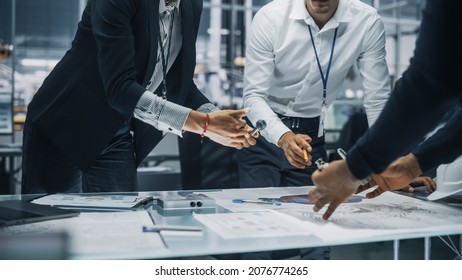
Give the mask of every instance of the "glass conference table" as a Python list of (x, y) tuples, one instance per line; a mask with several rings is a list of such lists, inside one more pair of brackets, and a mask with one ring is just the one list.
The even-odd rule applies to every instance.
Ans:
[[(428, 238), (436, 236), (462, 234), (462, 197), (439, 203), (425, 201), (424, 196), (418, 193), (408, 196), (389, 192), (375, 199), (369, 200), (359, 196), (347, 203), (341, 205), (328, 222), (322, 220), (321, 215), (325, 209), (318, 213), (312, 212), (312, 205), (303, 204), (303, 196), (310, 187), (303, 187), (178, 191), (91, 194), (109, 196), (113, 195), (152, 196), (153, 200), (140, 206), (134, 211), (109, 211), (92, 208), (83, 209), (79, 217), (0, 228), (0, 244), (4, 240), (4, 244), (32, 244), (40, 243), (41, 238), (34, 241), (35, 237), (47, 237), (62, 233), (58, 244), (65, 244), (66, 253), (46, 256), (47, 259), (61, 258), (76, 259), (169, 259), (186, 258), (237, 253), (365, 243), (381, 241), (394, 241), (395, 247), (394, 259), (399, 259), (399, 239)], [(100, 226), (106, 228), (95, 231), (94, 244), (102, 244), (113, 238), (115, 234), (132, 228), (133, 236), (122, 236), (115, 238), (111, 246), (93, 245), (91, 249), (82, 249), (87, 241), (72, 234), (76, 231), (85, 232), (77, 227), (84, 224), (81, 219), (87, 219), (89, 215), (93, 215), (102, 222), (93, 223), (92, 229), (85, 229), (86, 233)], [(200, 232), (170, 232), (149, 230), (156, 225), (200, 228)], [(23, 195), (1, 195), (0, 200), (30, 200), (39, 196)], [(125, 225), (120, 215), (142, 215), (143, 222), (147, 229), (142, 229), (136, 221), (139, 217), (131, 216)], [(181, 194), (181, 206), (169, 203), (177, 198)], [(159, 240), (146, 242), (145, 237), (150, 234)], [(204, 202), (197, 194), (206, 196), (214, 200)], [(20, 250), (12, 249), (18, 253), (11, 258), (21, 258)], [(425, 248), (425, 258), (429, 257), (429, 248)], [(29, 249), (25, 250), (30, 258), (34, 258)], [(25, 236), (28, 242), (24, 242), (20, 236)], [(269, 203), (253, 203), (264, 201)], [(139, 235), (143, 230), (145, 235)]]

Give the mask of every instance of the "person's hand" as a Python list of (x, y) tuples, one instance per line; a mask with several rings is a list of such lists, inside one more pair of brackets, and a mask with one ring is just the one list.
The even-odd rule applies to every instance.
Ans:
[(250, 135), (252, 128), (246, 124), (246, 121), (242, 118), (247, 115), (250, 109), (242, 109), (238, 110), (226, 110), (216, 111), (209, 114), (210, 120), (208, 129), (204, 135), (213, 141), (222, 145), (238, 149), (247, 148), (256, 144), (256, 138), (259, 136), (251, 137)]
[[(436, 189), (436, 184), (432, 178), (425, 176), (421, 176), (417, 177), (412, 180), (408, 184), (403, 187), (393, 186), (394, 179), (385, 177), (381, 175), (373, 174), (371, 180), (366, 184), (359, 187), (358, 188), (357, 192), (361, 192), (365, 190), (373, 187), (377, 187), (377, 189), (370, 193), (366, 194), (366, 198), (373, 198), (381, 194), (386, 191), (397, 190), (410, 193), (414, 192), (416, 187), (425, 186), (427, 192), (430, 193), (434, 192)], [(373, 179), (379, 177), (383, 177), (377, 180), (381, 182), (387, 182), (381, 185), (376, 183), (375, 179)]]
[[(302, 169), (312, 164), (311, 159), (312, 159), (310, 154), (312, 150), (310, 145), (311, 139), (308, 135), (302, 134), (295, 134), (290, 131), (282, 135), (278, 142), (279, 147), (283, 150), (286, 157), (290, 164), (298, 168)], [(306, 159), (304, 149), (306, 152)]]
[(209, 113), (209, 124), (207, 130), (226, 137), (238, 137), (243, 136), (249, 132), (246, 129), (246, 121), (242, 118), (247, 115), (249, 111), (248, 109), (241, 109), (239, 110), (222, 110)]
[(419, 176), (412, 180), (408, 185), (401, 189), (399, 190), (402, 191), (412, 193), (414, 192), (416, 187), (424, 186), (425, 187), (427, 192), (430, 193), (434, 192), (436, 189), (436, 184), (433, 179), (427, 176)]
[(249, 133), (253, 130), (248, 126), (243, 118), (250, 111), (247, 109), (241, 109), (239, 110), (222, 110), (208, 113), (209, 118), (207, 126), (204, 133), (206, 119), (206, 114), (198, 111), (192, 111), (188, 117), (184, 126), (185, 130), (199, 134), (205, 133), (204, 136), (209, 138), (213, 141), (225, 146), (231, 147), (239, 149), (252, 146), (256, 143), (255, 137), (251, 137)]
[(250, 131), (251, 133), (252, 129), (250, 126), (246, 126), (245, 130), (246, 129), (248, 133), (243, 136), (235, 137), (226, 137), (218, 134), (211, 131), (206, 131), (205, 136), (215, 142), (224, 146), (230, 147), (238, 149), (247, 148), (256, 144), (256, 138), (258, 138), (258, 134), (253, 137), (250, 136)]
[(321, 170), (315, 171), (312, 175), (312, 179), (315, 185), (315, 187), (309, 191), (309, 199), (314, 205), (313, 210), (316, 212), (320, 211), (326, 204), (329, 204), (323, 215), (323, 219), (327, 220), (334, 212), (339, 205), (347, 200), (357, 189), (359, 182), (351, 173), (347, 165), (346, 160), (338, 160), (330, 163)]
[(415, 186), (424, 184), (429, 192), (433, 192), (436, 188), (436, 184), (429, 177), (417, 177), (422, 173), (419, 165), (414, 155), (412, 153), (399, 158), (389, 165), (385, 171), (380, 174), (373, 174), (371, 180), (366, 184), (359, 187), (357, 192), (361, 192), (371, 188), (377, 187), (366, 195), (367, 198), (374, 198), (386, 191), (398, 190), (403, 189), (408, 189), (408, 186), (415, 187)]

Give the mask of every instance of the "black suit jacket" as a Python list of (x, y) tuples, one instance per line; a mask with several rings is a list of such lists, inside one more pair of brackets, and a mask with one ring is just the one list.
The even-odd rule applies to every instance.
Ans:
[[(45, 138), (61, 152), (83, 169), (87, 169), (107, 145), (116, 132), (125, 124), (130, 121), (134, 135), (137, 162), (140, 163), (162, 138), (162, 133), (152, 127), (132, 117), (134, 109), (153, 73), (156, 61), (159, 31), (159, 21), (158, 14), (159, 0), (89, 0), (84, 11), (71, 47), (45, 80), (28, 107), (28, 116)], [(193, 81), (196, 51), (195, 46), (202, 8), (202, 0), (183, 0), (180, 4), (183, 40), (182, 48), (167, 77), (168, 100), (195, 109), (209, 101), (197, 88)]]

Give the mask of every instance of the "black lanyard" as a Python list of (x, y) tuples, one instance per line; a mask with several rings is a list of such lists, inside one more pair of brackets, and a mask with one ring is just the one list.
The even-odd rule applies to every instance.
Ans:
[(316, 58), (318, 67), (321, 77), (323, 85), (323, 102), (322, 106), (327, 106), (326, 102), (327, 86), (328, 78), (332, 62), (336, 39), (338, 27), (335, 29), (333, 41), (330, 56), (329, 61), (326, 72), (326, 75), (324, 76), (322, 68), (319, 59), (315, 45), (310, 25), (308, 25), (308, 27), (311, 39), (312, 44)]
[[(167, 49), (167, 53), (165, 57), (163, 42), (162, 38), (162, 32), (161, 28), (163, 29), (159, 23), (159, 34), (158, 38), (159, 44), (161, 51), (162, 68), (163, 74), (163, 79), (162, 83), (163, 85), (162, 94), (162, 98), (166, 100), (167, 92), (167, 86), (166, 82), (167, 78), (167, 74), (168, 60), (170, 51), (171, 43), (171, 38), (173, 37), (172, 30), (173, 32), (174, 16), (175, 15), (174, 10), (172, 10), (170, 30), (169, 29), (169, 34), (165, 35), (168, 36)], [(163, 22), (161, 19), (162, 24), (163, 26)]]

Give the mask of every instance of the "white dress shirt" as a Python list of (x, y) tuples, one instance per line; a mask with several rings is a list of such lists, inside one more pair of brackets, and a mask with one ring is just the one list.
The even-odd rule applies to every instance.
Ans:
[[(146, 91), (141, 97), (136, 106), (133, 116), (151, 125), (160, 131), (173, 133), (182, 137), (182, 129), (191, 109), (168, 101), (152, 93), (160, 86), (163, 80), (162, 48), (158, 45), (158, 51), (155, 69), (151, 78), (147, 86)], [(166, 7), (165, 0), (159, 1), (159, 18), (160, 34), (164, 52), (164, 57), (168, 60), (167, 67), (167, 73), (176, 59), (182, 47), (182, 40), (181, 17), (179, 9), (180, 0), (172, 1), (172, 5)], [(213, 104), (208, 103), (201, 106), (197, 111), (208, 112), (219, 110)], [(171, 39), (170, 50), (168, 49), (169, 45)]]
[(281, 136), (289, 130), (276, 115), (276, 113), (291, 117), (313, 118), (320, 115), (323, 97), (323, 85), (312, 44), (308, 26), (310, 26), (324, 76), (325, 77), (331, 51), (335, 29), (338, 27), (331, 67), (328, 79), (326, 100), (327, 106), (331, 105), (341, 89), (348, 71), (353, 65), (357, 65), (363, 81), (364, 93), (364, 104), (370, 126), (374, 123), (388, 99), (390, 92), (389, 74), (386, 60), (384, 24), (374, 8), (358, 0), (340, 0), (336, 13), (320, 31), (305, 7), (304, 0), (274, 0), (260, 9), (254, 17), (249, 35), (244, 76), (244, 107), (250, 108), (249, 119), (254, 124), (260, 119), (266, 120), (267, 126), (261, 134), (270, 142), (276, 145)]

